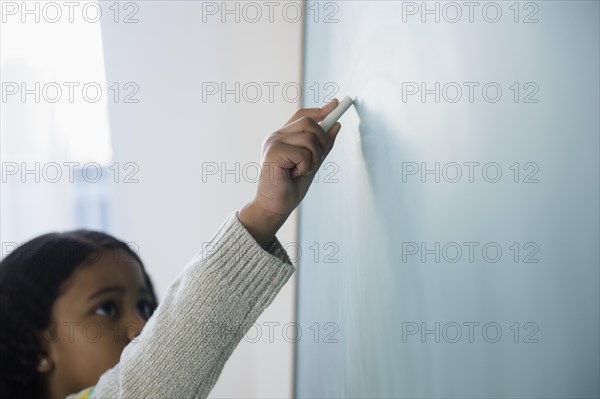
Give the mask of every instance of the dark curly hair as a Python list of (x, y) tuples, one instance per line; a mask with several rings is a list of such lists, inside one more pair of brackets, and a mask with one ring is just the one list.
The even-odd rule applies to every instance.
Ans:
[(158, 301), (151, 281), (139, 256), (124, 242), (102, 232), (81, 229), (62, 233), (54, 232), (39, 236), (21, 245), (5, 257), (0, 263), (0, 398), (41, 398), (46, 397), (42, 384), (41, 375), (36, 369), (41, 354), (40, 335), (51, 323), (51, 313), (52, 305), (60, 294), (59, 290), (63, 282), (69, 278), (78, 265), (96, 260), (103, 250), (123, 250), (141, 265), (145, 282), (154, 303), (152, 311), (157, 307)]

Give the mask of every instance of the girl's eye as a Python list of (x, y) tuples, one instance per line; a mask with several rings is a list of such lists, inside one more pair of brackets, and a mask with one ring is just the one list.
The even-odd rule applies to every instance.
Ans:
[[(106, 302), (96, 309), (96, 314), (103, 316), (115, 316), (117, 313), (117, 309), (116, 305), (113, 301), (110, 301)], [(102, 311), (107, 314), (99, 314), (97, 310), (102, 310)]]
[(152, 303), (147, 300), (143, 300), (138, 303), (138, 307), (140, 311), (140, 314), (147, 320), (151, 317), (154, 311), (154, 307)]

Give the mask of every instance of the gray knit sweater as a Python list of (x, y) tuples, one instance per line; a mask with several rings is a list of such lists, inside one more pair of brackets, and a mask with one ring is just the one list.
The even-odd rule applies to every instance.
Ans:
[[(267, 252), (260, 246), (240, 222), (236, 211), (230, 214), (211, 239), (210, 244), (194, 256), (168, 288), (164, 297), (138, 337), (124, 348), (119, 363), (101, 376), (90, 397), (103, 398), (206, 398), (214, 386), (226, 362), (239, 342), (264, 310), (272, 301), (296, 269), (278, 240), (274, 238)], [(66, 399), (77, 398), (81, 393), (70, 395)]]

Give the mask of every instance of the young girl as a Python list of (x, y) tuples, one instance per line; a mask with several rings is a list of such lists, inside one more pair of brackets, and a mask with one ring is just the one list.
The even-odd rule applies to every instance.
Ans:
[(231, 213), (211, 239), (211, 244), (194, 256), (168, 288), (160, 304), (141, 260), (126, 244), (106, 234), (84, 230), (42, 235), (24, 244), (5, 257), (0, 264), (0, 398), (204, 398), (209, 394), (233, 350), (262, 312), (272, 301), (295, 269), (275, 234), (304, 197), (319, 166), (332, 148), (341, 125), (337, 122), (326, 135), (318, 123), (338, 104), (336, 99), (322, 108), (301, 109), (283, 127), (263, 141), (262, 169), (255, 197), (241, 209)]

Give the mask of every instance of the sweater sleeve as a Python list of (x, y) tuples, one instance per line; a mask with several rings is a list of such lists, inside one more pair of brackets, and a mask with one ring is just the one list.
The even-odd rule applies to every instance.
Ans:
[(124, 348), (118, 364), (102, 375), (93, 390), (93, 398), (205, 398), (214, 386), (226, 362), (239, 342), (264, 310), (272, 301), (295, 270), (285, 250), (275, 236), (267, 251), (260, 246), (240, 222), (237, 211), (231, 213), (214, 235), (209, 243), (192, 258), (168, 288), (163, 299), (138, 336)]

